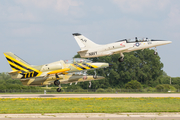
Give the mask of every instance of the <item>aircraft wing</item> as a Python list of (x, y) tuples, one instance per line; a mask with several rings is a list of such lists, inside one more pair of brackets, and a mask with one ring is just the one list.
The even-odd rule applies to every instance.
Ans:
[(70, 70), (70, 68), (66, 68), (62, 69), (49, 72), (46, 74), (53, 74), (62, 73)]
[(122, 51), (126, 51), (130, 49), (132, 47), (124, 47), (126, 48), (122, 48), (111, 50), (112, 53), (119, 53), (120, 51), (124, 52)]

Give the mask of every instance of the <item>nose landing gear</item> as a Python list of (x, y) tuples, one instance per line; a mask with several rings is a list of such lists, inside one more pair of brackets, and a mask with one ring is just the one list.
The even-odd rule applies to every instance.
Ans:
[(89, 88), (91, 88), (91, 81), (89, 81)]
[(157, 48), (155, 46), (155, 50), (154, 55), (157, 55)]

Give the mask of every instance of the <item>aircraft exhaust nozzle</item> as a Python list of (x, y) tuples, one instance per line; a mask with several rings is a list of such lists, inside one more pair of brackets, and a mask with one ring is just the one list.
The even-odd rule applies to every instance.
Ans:
[(110, 63), (109, 62), (109, 67), (112, 67), (114, 65)]

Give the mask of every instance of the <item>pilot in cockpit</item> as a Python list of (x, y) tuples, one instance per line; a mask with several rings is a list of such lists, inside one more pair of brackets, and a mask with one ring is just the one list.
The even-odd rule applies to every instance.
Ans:
[(138, 41), (137, 37), (136, 36), (135, 39), (137, 43)]

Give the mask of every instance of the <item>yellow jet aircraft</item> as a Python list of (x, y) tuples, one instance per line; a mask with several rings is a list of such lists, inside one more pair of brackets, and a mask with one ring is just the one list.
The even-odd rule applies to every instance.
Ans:
[(11, 73), (10, 71), (9, 73), (12, 78), (21, 80), (22, 84), (25, 85), (33, 85), (37, 86), (44, 85), (49, 85), (53, 83), (59, 86), (59, 88), (57, 88), (57, 92), (60, 92), (61, 90), (61, 86), (60, 84), (74, 83), (87, 81), (103, 79), (105, 77), (100, 76), (96, 76), (96, 72), (92, 77), (92, 75), (82, 74), (77, 74), (77, 72), (81, 72), (89, 70), (104, 68), (108, 67), (112, 64), (100, 62), (91, 62), (93, 61), (87, 59), (75, 58), (72, 60), (62, 60), (47, 64), (43, 65), (35, 66), (36, 65), (31, 65), (26, 62), (14, 54), (10, 52), (5, 52), (4, 54), (6, 58), (12, 69)]

